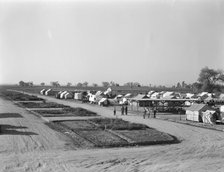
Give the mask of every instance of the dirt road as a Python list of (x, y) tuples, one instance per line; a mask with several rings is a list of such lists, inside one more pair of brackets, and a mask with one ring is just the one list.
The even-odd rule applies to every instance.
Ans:
[[(159, 130), (173, 135), (179, 138), (182, 142), (178, 144), (157, 146), (123, 148), (101, 149), (77, 150), (68, 146), (69, 140), (62, 135), (50, 129), (44, 125), (42, 120), (34, 116), (28, 112), (14, 105), (10, 102), (4, 100), (0, 100), (0, 113), (7, 112), (19, 113), (22, 117), (0, 118), (0, 123), (6, 125), (15, 126), (11, 128), (14, 132), (0, 136), (0, 171), (59, 171), (57, 172), (66, 171), (76, 172), (83, 171), (141, 171), (224, 171), (224, 132), (215, 131), (171, 122), (154, 119), (144, 119), (140, 116), (132, 115), (122, 116), (123, 119), (134, 122), (143, 123)], [(91, 106), (87, 104), (79, 104), (72, 102), (46, 97), (48, 100), (75, 107), (79, 106), (93, 111), (105, 116), (113, 116), (111, 110), (95, 106)]]

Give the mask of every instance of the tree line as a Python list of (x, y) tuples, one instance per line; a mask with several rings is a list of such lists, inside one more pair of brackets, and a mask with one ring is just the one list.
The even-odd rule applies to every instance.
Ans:
[[(184, 82), (186, 81), (179, 82), (171, 88), (178, 89), (190, 89), (194, 92), (200, 92), (204, 91), (209, 92), (220, 92), (224, 91), (224, 74), (223, 70), (217, 69), (218, 70), (207, 68), (209, 67), (206, 67), (202, 68), (199, 74), (197, 81), (191, 84), (188, 84)], [(74, 86), (81, 87), (86, 87), (91, 86), (96, 87), (101, 86), (105, 87), (116, 86), (138, 87), (140, 87), (143, 85), (138, 82), (128, 82), (122, 85), (113, 81), (108, 82), (104, 80), (99, 86), (96, 82), (91, 85), (86, 81), (84, 82), (80, 82), (76, 84)], [(33, 82), (28, 82), (20, 81), (19, 84), (21, 86), (33, 86)], [(50, 82), (50, 85), (54, 87), (59, 87), (61, 86), (59, 82), (57, 81), (54, 81)], [(157, 86), (153, 86), (149, 83), (148, 87), (167, 88), (166, 86), (161, 86), (163, 85)], [(69, 87), (74, 85), (71, 82), (67, 82), (66, 86)], [(42, 86), (46, 86), (44, 82), (43, 82), (39, 84)]]

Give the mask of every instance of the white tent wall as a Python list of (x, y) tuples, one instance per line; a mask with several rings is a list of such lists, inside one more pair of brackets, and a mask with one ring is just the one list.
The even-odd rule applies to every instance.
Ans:
[(91, 103), (95, 103), (96, 101), (96, 95), (93, 95), (93, 94), (89, 96), (89, 100)]
[(97, 91), (95, 95), (98, 96), (103, 94), (102, 91)]
[(56, 99), (57, 98), (60, 98), (60, 96), (63, 91), (59, 91), (59, 92), (55, 94)]
[(49, 95), (47, 94), (52, 90), (50, 89), (49, 89), (45, 91), (45, 95)]
[(216, 120), (214, 114), (215, 116), (215, 111), (208, 110), (204, 112), (202, 112), (202, 117), (203, 123), (215, 124)]
[(60, 95), (60, 99), (63, 99), (65, 94), (68, 92), (66, 91), (62, 92)]
[(43, 89), (40, 91), (40, 95), (41, 93), (43, 95), (45, 90), (47, 89)]
[(162, 94), (163, 99), (164, 97), (168, 97), (174, 95), (174, 92), (164, 92), (166, 93)]
[(103, 98), (99, 100), (98, 105), (105, 105), (103, 106), (108, 105), (108, 101), (107, 98)]
[(67, 92), (64, 97), (66, 99), (72, 99), (73, 98), (73, 94), (68, 92)]
[(83, 96), (82, 93), (75, 93), (74, 95), (74, 99), (77, 100), (82, 100)]
[(188, 120), (195, 121), (199, 122), (199, 111), (194, 111), (186, 110), (186, 119)]

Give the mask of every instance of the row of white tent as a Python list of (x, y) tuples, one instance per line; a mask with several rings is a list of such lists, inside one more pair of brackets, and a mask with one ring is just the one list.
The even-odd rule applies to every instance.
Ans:
[(81, 100), (81, 101), (85, 99), (86, 100), (93, 104), (106, 105), (110, 104), (108, 103), (115, 104), (122, 104), (127, 102), (127, 99), (122, 96), (123, 95), (117, 95), (114, 99), (108, 98), (108, 93), (109, 93), (108, 89), (107, 92), (98, 91), (94, 93), (95, 92), (87, 91), (55, 91), (51, 89), (42, 89), (40, 92), (40, 94), (48, 96), (54, 96), (59, 99), (70, 99)]
[(51, 89), (42, 89), (40, 92), (40, 94), (48, 96), (55, 96), (56, 98), (63, 99), (73, 99), (82, 100), (83, 96), (84, 95), (80, 92), (76, 92), (64, 91), (55, 91)]
[(202, 92), (197, 94), (189, 93), (183, 93), (167, 91), (155, 92), (157, 91), (149, 91), (148, 93), (144, 95), (144, 98), (159, 99), (194, 99), (209, 100), (213, 99), (220, 100), (224, 100), (224, 94), (221, 94), (217, 96), (215, 94), (207, 92)]
[[(109, 88), (105, 91), (95, 91), (97, 92), (91, 91), (78, 91), (80, 90), (72, 91), (57, 91), (50, 89), (44, 89), (40, 91), (40, 94), (52, 96), (56, 96), (57, 98), (64, 99), (69, 99), (82, 100), (84, 99), (94, 104), (98, 103), (101, 104), (109, 104), (107, 103), (116, 104), (125, 104), (130, 103), (130, 101), (136, 100), (140, 100), (145, 98), (156, 99), (181, 99), (186, 98), (184, 99), (201, 98), (202, 100), (202, 97), (207, 99), (208, 100), (213, 99), (211, 98), (215, 95), (207, 92), (203, 92), (196, 95), (197, 94), (187, 93), (182, 93), (166, 91), (157, 92), (155, 91), (150, 91), (146, 94), (139, 94), (136, 96), (132, 96), (134, 95), (130, 93), (123, 95), (120, 94), (112, 98), (110, 97), (112, 92), (112, 88)], [(220, 100), (222, 96), (223, 101), (224, 99), (224, 95), (220, 94)], [(191, 104), (187, 102), (189, 106)]]

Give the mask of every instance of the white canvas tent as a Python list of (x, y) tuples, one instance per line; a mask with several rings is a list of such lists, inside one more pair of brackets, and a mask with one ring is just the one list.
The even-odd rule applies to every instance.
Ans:
[(105, 95), (109, 95), (112, 91), (111, 87), (110, 89), (109, 87), (104, 93)]
[(120, 104), (128, 104), (128, 102), (127, 97), (126, 99), (125, 97), (121, 99), (119, 103)]
[(103, 106), (107, 106), (108, 104), (108, 102), (107, 98), (103, 98), (99, 100), (98, 105)]
[(49, 95), (47, 94), (53, 89), (49, 89), (45, 91), (45, 95)]
[(186, 93), (186, 98), (190, 98), (189, 99), (193, 97), (195, 95), (191, 93)]
[(44, 93), (46, 90), (47, 89), (42, 89), (40, 92), (40, 94), (44, 95)]
[(125, 98), (129, 98), (133, 95), (130, 93), (126, 93), (128, 94), (124, 95)]
[(202, 112), (207, 111), (205, 110), (210, 110), (210, 108), (205, 104), (200, 104), (194, 103), (196, 104), (193, 104), (189, 107), (186, 108), (186, 119), (188, 120), (200, 122), (204, 122), (202, 120)]
[(95, 95), (98, 96), (102, 95), (103, 94), (102, 91), (97, 91)]
[(59, 91), (59, 92), (55, 94), (55, 97), (59, 99), (61, 94), (63, 91)]
[(174, 94), (174, 92), (167, 92), (169, 91), (165, 92), (162, 96), (163, 98), (173, 96)]
[(68, 91), (65, 91), (60, 94), (60, 99), (63, 99), (64, 97), (67, 92)]
[(215, 124), (216, 120), (215, 115), (216, 112), (211, 110), (206, 110), (208, 111), (202, 112), (203, 116), (202, 114), (203, 123)]
[(159, 92), (156, 92), (152, 93), (150, 97), (151, 99), (155, 99), (160, 98), (160, 93)]
[(82, 100), (83, 98), (83, 94), (81, 93), (75, 93), (74, 95), (74, 99), (77, 100)]
[(141, 100), (145, 98), (148, 98), (147, 95), (143, 94), (138, 94), (138, 95), (130, 99), (133, 101), (137, 101)]
[(96, 95), (92, 94), (90, 94), (89, 97), (89, 102), (91, 103), (95, 103), (96, 101)]
[(64, 96), (65, 99), (72, 99), (73, 98), (73, 94), (71, 92), (67, 92)]

